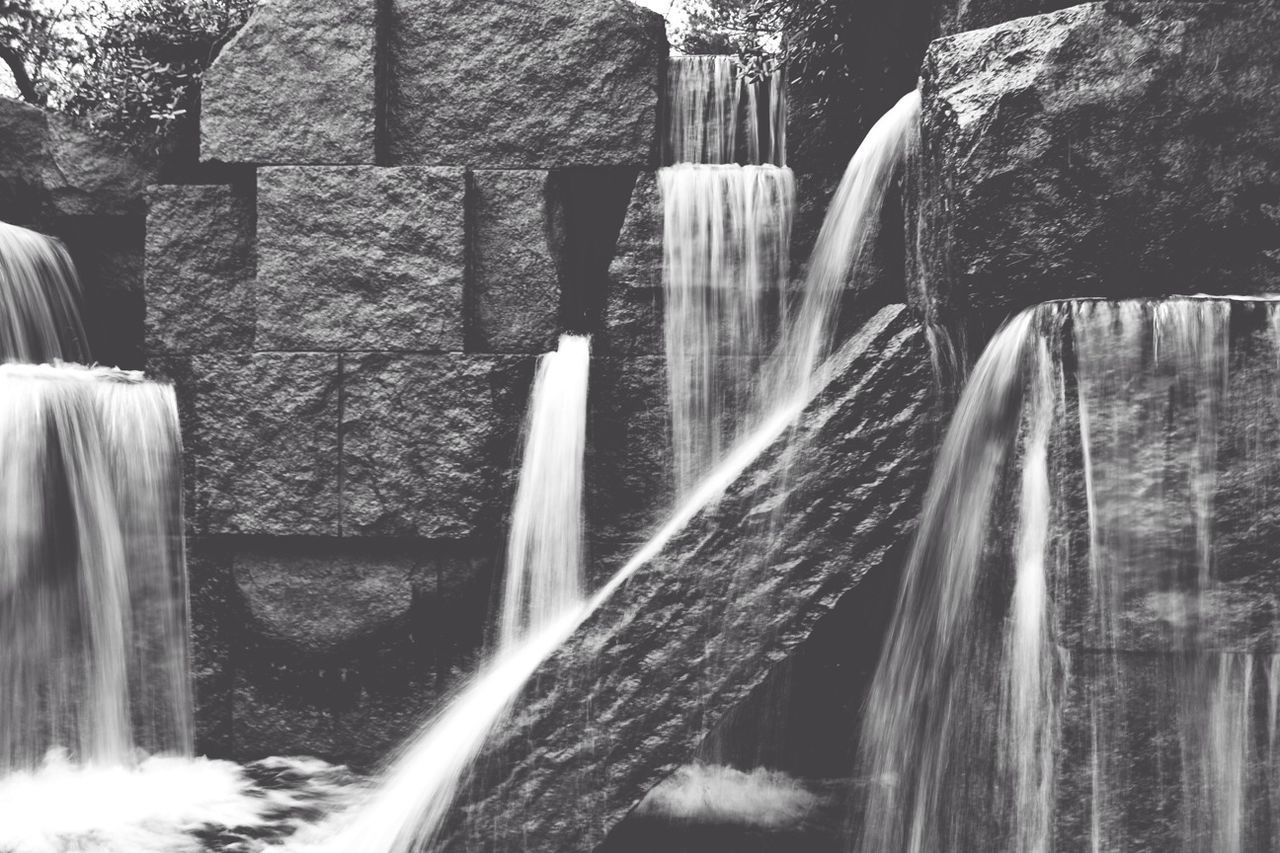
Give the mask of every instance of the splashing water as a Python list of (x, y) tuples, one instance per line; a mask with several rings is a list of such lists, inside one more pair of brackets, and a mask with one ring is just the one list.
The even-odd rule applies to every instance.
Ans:
[(561, 337), (557, 351), (540, 357), (531, 396), (520, 476), (512, 513), (508, 544), (499, 640), (500, 647), (509, 648), (529, 632), (536, 632), (582, 602), (583, 590), (583, 490), (590, 355), (589, 337), (566, 335)]
[(24, 228), (0, 221), (0, 361), (48, 362), (57, 359), (80, 361), (87, 360), (86, 338), (79, 314), (80, 287), (74, 265), (61, 242)]
[(1163, 301), (1053, 303), (1023, 312), (998, 333), (975, 368), (943, 445), (860, 731), (859, 816), (851, 840), (858, 851), (1149, 849), (1236, 851), (1274, 849), (1279, 840), (1267, 817), (1277, 787), (1274, 643), (1277, 597), (1258, 553), (1256, 518), (1268, 516), (1277, 420), (1275, 303), (1181, 297)]

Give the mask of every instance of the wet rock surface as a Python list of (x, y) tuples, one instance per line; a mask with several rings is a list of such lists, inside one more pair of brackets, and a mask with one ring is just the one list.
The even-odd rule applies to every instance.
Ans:
[(484, 352), (517, 352), (542, 353), (554, 349), (560, 328), (561, 288), (559, 265), (563, 236), (550, 172), (539, 170), (477, 170), (470, 173), (472, 221), (472, 264), (471, 293), (474, 315), (469, 344), (472, 349)]
[(388, 129), (391, 162), (433, 165), (482, 165), (494, 168), (547, 168), (561, 166), (649, 165), (655, 158), (660, 81), (667, 45), (661, 16), (623, 0), (527, 0), (499, 3), (476, 3), (463, 0), (398, 0), (391, 7), (390, 77)]
[(1280, 28), (1280, 14), (1272, 4), (1117, 2), (1088, 4), (935, 41), (923, 66), (923, 130), (918, 280), (933, 316), (958, 323), (972, 318), (979, 344), (998, 319), (1019, 308), (1050, 298), (1084, 295), (1122, 296), (1177, 293), (1248, 293), (1274, 289), (1279, 275), (1280, 223), (1274, 207), (1280, 195), (1280, 108), (1272, 95), (1280, 85), (1280, 69), (1271, 56)]
[(593, 846), (655, 783), (691, 757), (708, 726), (764, 681), (768, 662), (780, 661), (851, 588), (910, 534), (926, 478), (933, 384), (923, 335), (899, 305), (881, 312), (840, 352), (836, 377), (803, 418), (804, 458), (795, 460), (783, 526), (769, 531), (771, 548), (756, 537), (767, 529), (768, 508), (776, 501), (780, 456), (770, 450), (739, 479), (717, 506), (704, 512), (579, 629), (572, 640), (545, 663), (517, 701), (521, 713), (503, 723), (487, 744), (458, 809), (447, 849), (558, 850)]
[(260, 4), (247, 24), (224, 49), (203, 77), (201, 112), (201, 159), (236, 163), (277, 164), (370, 164), (375, 163), (377, 38), (377, 3), (373, 0), (331, 0), (321, 3), (272, 0)]

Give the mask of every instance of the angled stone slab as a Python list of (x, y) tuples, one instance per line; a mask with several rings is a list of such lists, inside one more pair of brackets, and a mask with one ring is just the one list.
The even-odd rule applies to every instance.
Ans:
[(355, 536), (413, 535), (418, 537), (461, 539), (493, 529), (509, 499), (509, 468), (513, 462), (533, 367), (532, 358), (483, 356), (364, 353), (344, 357), (342, 432), (343, 479), (342, 496), (344, 534)]
[(923, 119), (917, 195), (920, 200), (916, 274), (927, 305), (939, 320), (961, 324), (974, 319), (976, 346), (1002, 317), (1033, 303), (1060, 297), (1275, 291), (1280, 282), (1280, 140), (1280, 69), (1273, 52), (1280, 35), (1280, 13), (1273, 4), (1095, 2), (941, 39), (931, 45), (922, 73)]
[[(792, 457), (775, 446), (754, 463), (713, 507), (708, 507), (607, 601), (536, 673), (512, 706), (518, 709), (488, 740), (454, 810), (441, 850), (556, 851), (594, 848), (608, 831), (655, 783), (691, 757), (710, 725), (762, 683), (772, 665), (784, 659), (845, 593), (853, 593), (870, 568), (899, 558), (912, 533), (927, 478), (933, 434), (933, 379), (925, 336), (900, 305), (879, 312), (838, 354), (833, 380), (808, 408), (799, 431), (804, 450)], [(791, 484), (779, 527), (769, 526), (769, 508), (778, 503), (780, 482)]]
[(250, 348), (254, 331), (254, 205), (251, 192), (229, 186), (155, 186), (149, 192), (144, 282), (146, 340), (149, 353), (227, 352)]
[(371, 164), (375, 162), (376, 112), (375, 82), (377, 25), (377, 0), (328, 0), (319, 3), (302, 0), (270, 0), (260, 4), (247, 24), (224, 49), (203, 77), (201, 97), (201, 159), (235, 163), (280, 164)]
[(392, 10), (390, 53), (389, 145), (392, 163), (525, 168), (651, 164), (654, 160), (662, 63), (668, 51), (662, 17), (625, 0), (524, 0), (520, 2), (474, 2), (470, 0), (396, 0)]
[(358, 167), (269, 167), (258, 170), (258, 259), (256, 347), (263, 350), (458, 351), (463, 345), (463, 292), (466, 270), (464, 209), (465, 177), (460, 169)]
[(482, 352), (513, 352), (542, 353), (554, 349), (560, 328), (561, 279), (559, 267), (563, 236), (551, 173), (543, 170), (478, 170), (471, 173), (471, 240), (473, 265), (470, 300), (474, 310), (468, 348)]

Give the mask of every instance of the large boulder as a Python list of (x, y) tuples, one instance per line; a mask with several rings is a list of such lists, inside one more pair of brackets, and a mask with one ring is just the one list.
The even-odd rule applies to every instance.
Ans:
[(646, 165), (655, 162), (658, 103), (667, 45), (662, 17), (627, 0), (528, 0), (521, 2), (458, 0), (395, 0), (391, 8), (388, 134), (391, 162), (436, 165), (470, 165), (501, 168), (543, 168), (573, 166)]
[(932, 317), (956, 326), (971, 322), (975, 344), (1002, 316), (1033, 303), (1067, 296), (1267, 292), (1280, 284), (1280, 101), (1280, 67), (1273, 54), (1280, 31), (1280, 12), (1273, 3), (1215, 4), (1143, 2), (1093, 3), (938, 40), (931, 46), (923, 71), (922, 153), (918, 176), (917, 281)]
[(226, 162), (268, 164), (371, 164), (376, 162), (377, 106), (376, 94), (378, 7), (376, 0), (329, 0), (319, 3), (300, 0), (269, 0), (260, 4), (241, 32), (229, 43), (203, 77), (201, 112), (201, 158)]
[[(875, 566), (896, 561), (913, 528), (926, 479), (931, 439), (933, 379), (924, 335), (901, 305), (882, 310), (842, 349), (831, 384), (808, 408), (796, 437), (805, 451), (792, 455), (779, 445), (765, 452), (714, 505), (708, 507), (606, 601), (536, 673), (514, 704), (519, 710), (488, 739), (454, 816), (443, 850), (550, 851), (591, 848), (659, 779), (690, 758), (710, 725), (764, 681), (771, 666), (786, 657), (824, 615)], [(770, 512), (781, 502), (788, 510), (778, 516)]]

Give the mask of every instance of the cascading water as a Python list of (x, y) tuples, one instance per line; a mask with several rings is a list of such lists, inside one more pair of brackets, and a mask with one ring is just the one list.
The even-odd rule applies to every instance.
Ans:
[[(390, 759), (367, 801), (294, 838), (288, 849), (375, 853), (411, 853), (432, 849), (469, 767), (487, 737), (540, 665), (571, 636), (575, 629), (740, 476), (752, 462), (790, 428), (816, 389), (817, 367), (780, 366), (775, 360), (762, 368), (771, 377), (802, 376), (802, 382), (770, 402), (768, 410), (684, 494), (672, 516), (604, 586), (582, 604), (538, 630), (528, 630), (520, 641), (503, 647), (459, 693)], [(893, 132), (882, 129), (868, 137), (869, 150), (856, 155), (834, 206), (840, 223), (823, 229), (823, 240), (844, 242), (818, 250), (824, 282), (837, 269), (846, 277), (866, 243), (863, 237), (850, 241), (849, 235), (866, 235), (868, 226), (857, 219), (879, 215), (885, 193), (906, 152), (905, 143), (895, 150), (885, 139), (903, 140), (917, 113), (909, 107), (917, 99), (907, 98), (908, 108), (898, 108), (888, 120)], [(831, 317), (821, 309), (834, 310), (834, 300), (823, 292), (811, 306), (807, 293), (796, 316), (807, 325), (793, 329), (791, 320), (780, 333), (783, 341), (797, 342), (807, 334), (828, 333)], [(830, 341), (802, 347), (795, 343), (776, 354), (774, 358), (818, 357), (830, 346)], [(749, 174), (739, 166), (737, 174)]]
[(758, 374), (765, 351), (769, 302), (778, 300), (789, 274), (791, 225), (795, 201), (794, 177), (789, 169), (766, 166), (718, 166), (678, 165), (661, 169), (659, 180), (664, 210), (665, 341), (672, 413), (673, 447), (677, 494), (686, 495), (732, 444), (751, 428), (745, 413), (758, 384)]
[(583, 593), (583, 491), (587, 417), (587, 396), (590, 367), (590, 338), (566, 334), (560, 338), (558, 349), (539, 358), (527, 419), (524, 452), (510, 525), (498, 646), (509, 649), (527, 634), (536, 633), (582, 603)]
[(1157, 849), (1233, 851), (1275, 849), (1280, 840), (1268, 822), (1276, 804), (1274, 642), (1276, 595), (1266, 584), (1270, 563), (1249, 524), (1275, 510), (1269, 484), (1276, 446), (1276, 303), (1185, 298), (1156, 302), (1055, 302), (1023, 313), (999, 332), (974, 370), (944, 443), (862, 723), (853, 849), (864, 851)]
[(132, 761), (135, 745), (150, 752), (191, 753), (192, 714), (186, 651), (185, 578), (181, 540), (177, 409), (171, 388), (144, 382), (139, 374), (76, 367), (7, 365), (0, 369), (0, 535), (0, 600), (2, 607), (0, 653), (0, 771), (35, 767), (51, 747), (62, 747), (84, 764), (124, 764)]
[[(677, 496), (686, 496), (734, 442), (750, 431), (759, 371), (771, 331), (769, 319), (784, 290), (790, 271), (790, 243), (795, 204), (795, 185), (793, 172), (779, 165), (737, 164), (739, 117), (746, 92), (748, 155), (757, 159), (761, 150), (757, 85), (740, 79), (729, 56), (696, 56), (671, 59), (668, 110), (668, 166), (658, 173), (663, 206), (665, 339), (672, 417), (673, 453)], [(784, 161), (779, 128), (786, 126), (778, 82), (764, 135), (779, 164)]]
[(87, 356), (86, 338), (79, 312), (80, 287), (73, 262), (61, 243), (31, 230), (0, 222), (0, 359), (37, 363), (59, 359), (82, 362)]
[(671, 58), (668, 63), (665, 158), (666, 163), (729, 164), (742, 160), (749, 164), (786, 165), (785, 137), (786, 99), (781, 72), (775, 72), (757, 80), (749, 79), (729, 56), (697, 55)]

